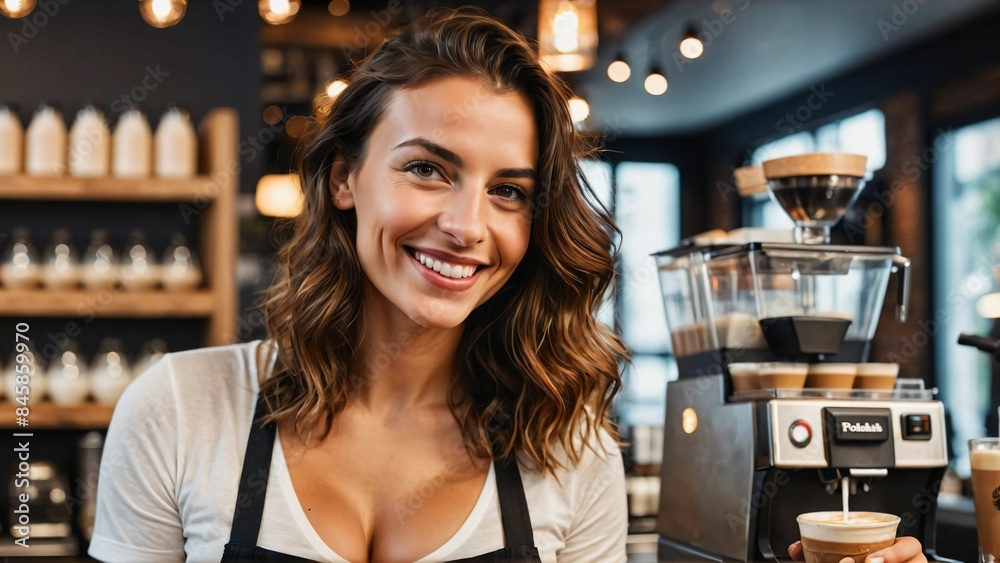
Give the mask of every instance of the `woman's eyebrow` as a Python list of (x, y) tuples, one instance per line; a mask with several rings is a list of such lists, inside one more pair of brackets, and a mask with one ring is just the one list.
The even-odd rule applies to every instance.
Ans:
[[(409, 146), (418, 146), (423, 148), (458, 167), (462, 167), (464, 163), (462, 159), (458, 154), (435, 143), (425, 138), (418, 137), (402, 142), (392, 149), (393, 150)], [(522, 178), (526, 179), (537, 180), (537, 174), (535, 170), (531, 168), (505, 168), (497, 171), (495, 176), (509, 178)]]
[(424, 138), (418, 137), (402, 142), (392, 149), (393, 150), (408, 146), (417, 146), (422, 147), (454, 165), (459, 167), (463, 167), (463, 161), (459, 155), (443, 147)]

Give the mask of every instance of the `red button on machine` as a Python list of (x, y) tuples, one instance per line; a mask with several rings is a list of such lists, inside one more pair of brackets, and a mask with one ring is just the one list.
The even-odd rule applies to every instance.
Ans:
[(799, 448), (804, 448), (811, 442), (812, 434), (811, 426), (805, 420), (799, 419), (794, 421), (789, 429), (789, 437), (793, 445)]

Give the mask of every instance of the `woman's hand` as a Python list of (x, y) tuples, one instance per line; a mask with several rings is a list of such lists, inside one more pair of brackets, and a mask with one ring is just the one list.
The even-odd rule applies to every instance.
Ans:
[[(927, 560), (923, 554), (921, 545), (915, 538), (909, 537), (897, 538), (895, 545), (889, 548), (875, 552), (866, 558), (866, 563), (927, 563)], [(794, 561), (804, 561), (802, 543), (798, 541), (789, 546), (789, 554)], [(853, 563), (853, 559), (847, 557), (840, 563)]]

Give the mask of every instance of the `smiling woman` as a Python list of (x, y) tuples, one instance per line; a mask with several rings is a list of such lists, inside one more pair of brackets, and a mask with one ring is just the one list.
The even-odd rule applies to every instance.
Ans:
[(435, 11), (413, 22), (366, 59), (304, 144), (300, 165), (305, 204), (278, 256), (279, 274), (264, 304), (270, 340), (169, 355), (130, 386), (109, 430), (91, 555), (106, 560), (134, 560), (137, 553), (149, 558), (238, 561), (624, 561), (627, 520), (622, 457), (606, 412), (620, 384), (619, 364), (627, 358), (623, 344), (594, 317), (614, 277), (614, 226), (577, 169), (589, 146), (572, 125), (565, 84), (544, 69), (525, 39), (481, 11)]

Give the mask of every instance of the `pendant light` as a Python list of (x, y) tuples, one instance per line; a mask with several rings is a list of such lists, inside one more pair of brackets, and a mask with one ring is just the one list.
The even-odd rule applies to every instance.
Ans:
[(655, 39), (651, 38), (649, 46), (649, 51), (650, 71), (644, 81), (644, 88), (649, 94), (658, 96), (664, 94), (667, 90), (668, 86), (668, 82), (665, 74), (657, 63), (659, 56), (655, 49)]
[(705, 45), (698, 36), (693, 26), (688, 26), (684, 37), (680, 43), (679, 48), (681, 54), (688, 59), (696, 59), (704, 53)]
[(177, 24), (184, 17), (186, 10), (187, 0), (139, 0), (140, 13), (144, 20), (155, 28), (166, 28)]
[(30, 14), (36, 5), (36, 0), (0, 0), (0, 15), (15, 19), (24, 17)]
[(292, 21), (296, 16), (301, 6), (301, 0), (258, 0), (259, 12), (262, 19), (269, 24), (276, 25), (286, 24)]
[(615, 82), (621, 83), (627, 81), (631, 74), (631, 69), (625, 59), (623, 54), (619, 53), (614, 61), (608, 66), (607, 73), (609, 78)]
[(301, 213), (304, 203), (304, 199), (298, 174), (274, 174), (264, 175), (258, 182), (255, 198), (255, 205), (260, 215), (275, 217), (294, 217)]
[(597, 16), (596, 0), (541, 0), (539, 10), (539, 56), (554, 71), (564, 72), (586, 70), (595, 65), (598, 43)]
[(328, 10), (331, 15), (337, 17), (345, 15), (349, 12), (350, 8), (350, 4), (349, 0), (332, 0), (328, 5)]
[(662, 95), (668, 90), (668, 82), (666, 76), (659, 67), (655, 65), (651, 67), (649, 75), (645, 78), (644, 87), (647, 92), (652, 95)]

